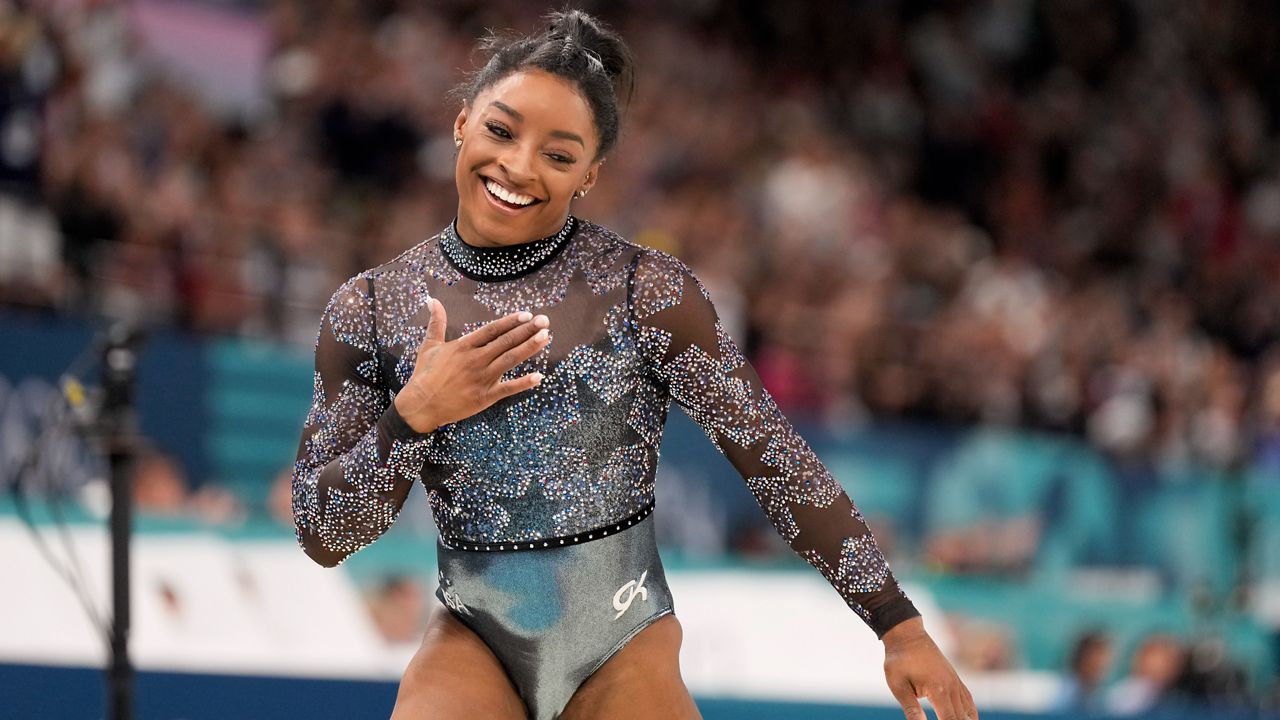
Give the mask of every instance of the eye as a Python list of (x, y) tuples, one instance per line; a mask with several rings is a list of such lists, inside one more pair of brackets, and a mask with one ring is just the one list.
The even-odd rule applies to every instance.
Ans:
[(513, 137), (507, 128), (496, 122), (491, 121), (486, 123), (486, 128), (493, 134), (499, 138), (509, 140)]
[(557, 152), (550, 152), (545, 155), (553, 161), (560, 164), (572, 164), (576, 161), (573, 157)]

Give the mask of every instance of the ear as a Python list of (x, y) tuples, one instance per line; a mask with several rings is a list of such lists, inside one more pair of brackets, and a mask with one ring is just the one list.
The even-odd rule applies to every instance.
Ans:
[(600, 167), (604, 160), (603, 158), (593, 163), (588, 170), (581, 185), (579, 186), (579, 190), (588, 191), (592, 188), (597, 181)]
[(464, 102), (455, 120), (453, 128), (453, 137), (458, 138), (463, 137), (463, 130), (467, 122), (469, 109), (468, 105)]

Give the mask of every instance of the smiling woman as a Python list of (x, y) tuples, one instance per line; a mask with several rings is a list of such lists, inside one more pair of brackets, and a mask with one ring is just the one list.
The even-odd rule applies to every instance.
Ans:
[(654, 539), (654, 477), (663, 427), (672, 399), (681, 405), (734, 465), (780, 534), (817, 570), (886, 644), (885, 675), (908, 718), (924, 718), (917, 698), (929, 696), (941, 720), (978, 717), (969, 693), (923, 629), (917, 611), (901, 591), (861, 514), (777, 406), (720, 322), (703, 286), (683, 262), (569, 214), (572, 201), (590, 190), (619, 134), (619, 99), (631, 94), (631, 61), (622, 40), (586, 13), (555, 13), (541, 35), (489, 43), (491, 59), (464, 87), (455, 129), (457, 221), (385, 265), (361, 273), (338, 289), (325, 313), (316, 345), (315, 394), (293, 475), (293, 508), (300, 544), (317, 563), (332, 566), (378, 538), (393, 523), (413, 482), (423, 482), (439, 531), (439, 607), (401, 683), (393, 718), (660, 718), (664, 720), (699, 717), (678, 670), (681, 632)]

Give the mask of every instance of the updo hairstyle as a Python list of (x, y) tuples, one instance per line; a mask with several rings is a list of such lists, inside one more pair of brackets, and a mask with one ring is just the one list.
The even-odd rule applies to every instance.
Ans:
[(631, 54), (621, 37), (605, 24), (583, 11), (570, 9), (550, 14), (545, 18), (549, 25), (547, 30), (537, 35), (516, 37), (491, 34), (482, 41), (481, 49), (491, 54), (486, 64), (468, 77), (454, 93), (469, 105), (481, 92), (513, 73), (537, 68), (571, 82), (588, 102), (600, 143), (596, 158), (604, 156), (615, 146), (619, 135), (622, 105), (630, 101), (634, 91), (634, 69)]

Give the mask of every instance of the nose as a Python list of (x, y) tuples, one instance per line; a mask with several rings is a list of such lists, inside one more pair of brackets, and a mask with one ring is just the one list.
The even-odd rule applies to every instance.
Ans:
[(522, 145), (509, 148), (507, 152), (498, 157), (497, 163), (510, 180), (512, 184), (518, 186), (530, 183), (534, 180), (533, 165), (533, 154), (537, 151), (533, 148), (527, 148)]

